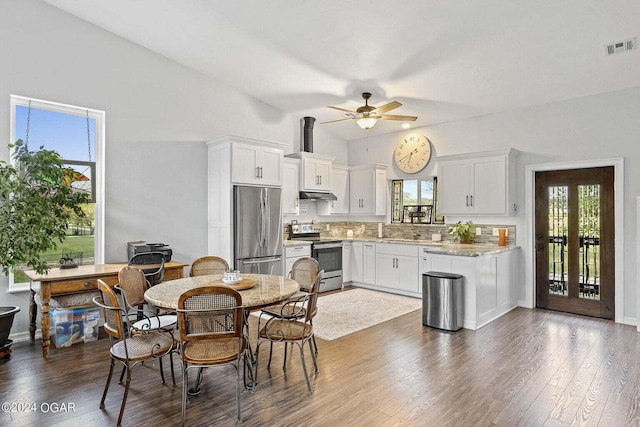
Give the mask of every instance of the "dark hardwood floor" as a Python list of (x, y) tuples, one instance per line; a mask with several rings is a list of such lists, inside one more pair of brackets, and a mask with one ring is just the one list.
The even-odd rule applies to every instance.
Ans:
[[(282, 371), (282, 347), (275, 347), (271, 370), (266, 367), (268, 352), (263, 345), (260, 357), (259, 385), (255, 393), (245, 392), (241, 395), (243, 426), (314, 426), (489, 426), (541, 425), (550, 426), (590, 425), (609, 426), (640, 425), (640, 336), (635, 328), (599, 319), (519, 308), (477, 331), (443, 332), (422, 326), (420, 310), (332, 342), (319, 341), (319, 374), (313, 375), (314, 395), (308, 396), (297, 350), (289, 356), (287, 372)], [(108, 369), (108, 339), (53, 351), (49, 361), (42, 360), (40, 344), (16, 343), (11, 359), (0, 362), (0, 393), (2, 402), (35, 403), (34, 412), (0, 412), (0, 425), (93, 426), (115, 425), (123, 390), (114, 379), (103, 411), (98, 408)], [(181, 387), (160, 383), (157, 362), (147, 363), (134, 369), (131, 389), (124, 417), (124, 426), (179, 425), (181, 418)], [(235, 425), (233, 367), (207, 370), (202, 394), (192, 399), (187, 412), (187, 426)], [(49, 404), (67, 404), (67, 412), (44, 412)]]

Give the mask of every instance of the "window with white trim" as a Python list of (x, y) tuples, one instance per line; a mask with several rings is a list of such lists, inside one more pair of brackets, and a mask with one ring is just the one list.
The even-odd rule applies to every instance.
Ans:
[[(11, 130), (10, 141), (21, 139), (28, 142), (30, 149), (34, 150), (40, 147), (58, 152), (62, 157), (64, 165), (74, 172), (70, 176), (72, 186), (78, 191), (83, 191), (91, 194), (92, 202), (85, 205), (86, 220), (78, 220), (69, 225), (66, 239), (53, 250), (44, 254), (51, 267), (57, 267), (72, 259), (75, 264), (104, 264), (104, 131), (105, 112), (99, 110), (18, 96), (11, 95)], [(24, 274), (25, 267), (11, 271), (9, 278), (9, 293), (29, 289), (29, 280)]]

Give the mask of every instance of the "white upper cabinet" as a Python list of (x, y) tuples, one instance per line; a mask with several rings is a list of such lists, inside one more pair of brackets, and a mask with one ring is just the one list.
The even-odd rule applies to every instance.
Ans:
[(300, 160), (286, 157), (285, 156), (283, 164), (282, 205), (283, 214), (290, 214), (299, 215), (299, 182)]
[(241, 184), (253, 184), (273, 186), (282, 186), (283, 149), (263, 145), (262, 143), (248, 142), (234, 142), (232, 149), (232, 179), (234, 183)]
[(514, 174), (515, 150), (510, 149), (485, 153), (438, 157), (438, 213), (445, 215), (509, 215), (513, 210), (513, 192), (515, 188)]
[(349, 176), (348, 167), (344, 166), (333, 165), (331, 173), (331, 191), (338, 199), (334, 201), (317, 201), (317, 211), (318, 215), (324, 215), (349, 214)]
[(301, 159), (300, 186), (301, 191), (331, 192), (331, 177), (332, 163), (335, 157), (327, 156), (313, 153), (303, 152), (288, 154), (287, 157)]
[(371, 166), (356, 166), (350, 167), (349, 179), (350, 195), (349, 205), (351, 214), (385, 215), (387, 206), (387, 188), (386, 173), (387, 165), (376, 164)]

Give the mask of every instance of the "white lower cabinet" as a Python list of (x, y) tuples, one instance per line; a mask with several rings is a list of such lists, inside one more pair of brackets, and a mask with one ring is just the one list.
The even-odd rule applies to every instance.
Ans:
[(311, 257), (311, 249), (310, 243), (292, 246), (285, 246), (285, 268), (284, 273), (287, 277), (290, 272), (291, 272), (293, 264), (299, 259), (305, 257)]
[(430, 271), (461, 274), (464, 278), (463, 294), (464, 304), (464, 328), (475, 330), (494, 320), (516, 307), (517, 303), (515, 296), (515, 283), (518, 269), (517, 250), (513, 250), (492, 254), (482, 255), (473, 257), (469, 256), (443, 255), (430, 253), (428, 249), (422, 247), (420, 251), (421, 275)]
[(351, 270), (351, 282), (363, 282), (363, 260), (364, 262), (363, 254), (364, 242), (352, 242)]
[(344, 241), (342, 249), (342, 267), (343, 283), (347, 283), (352, 281), (352, 262), (353, 246), (352, 242), (348, 242)]
[(378, 286), (392, 289), (401, 293), (408, 292), (414, 294), (420, 293), (420, 279), (419, 270), (418, 247), (413, 245), (409, 245), (378, 243), (376, 246), (376, 285)]
[(375, 284), (376, 280), (376, 243), (363, 243), (363, 266), (362, 281), (367, 284)]

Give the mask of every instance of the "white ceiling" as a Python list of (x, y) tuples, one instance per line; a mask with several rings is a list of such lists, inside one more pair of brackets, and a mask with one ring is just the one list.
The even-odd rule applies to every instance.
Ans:
[[(293, 116), (314, 116), (318, 122), (343, 118), (341, 112), (326, 108), (328, 104), (352, 110), (363, 104), (360, 93), (367, 91), (373, 94), (370, 103), (376, 107), (395, 99), (404, 105), (388, 114), (415, 115), (419, 117), (412, 127), (420, 127), (513, 109), (640, 86), (640, 49), (605, 57), (605, 44), (638, 36), (640, 42), (640, 3), (636, 0), (455, 0), (384, 0), (233, 0), (44, 0), (48, 3), (242, 91)], [(400, 130), (400, 122), (380, 121), (372, 130), (364, 131), (351, 121), (319, 125), (343, 139), (351, 140)]]

